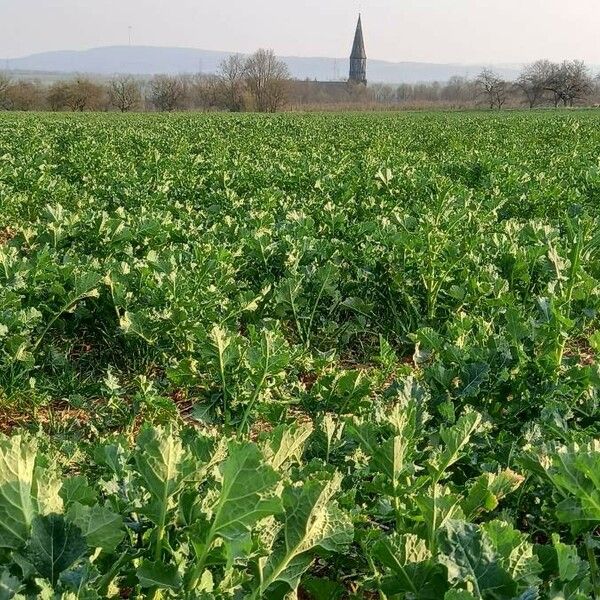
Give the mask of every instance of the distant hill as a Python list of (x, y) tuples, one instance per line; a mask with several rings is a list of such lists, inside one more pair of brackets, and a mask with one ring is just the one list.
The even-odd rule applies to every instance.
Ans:
[[(127, 73), (139, 75), (190, 73), (214, 73), (221, 61), (232, 53), (186, 48), (130, 46), (98, 47), (83, 51), (58, 51), (36, 54), (7, 61), (9, 70), (23, 72), (70, 73), (75, 72), (107, 76), (116, 73)], [(411, 62), (396, 63), (369, 59), (368, 68), (369, 81), (373, 83), (408, 83), (445, 81), (454, 75), (474, 76), (482, 69), (483, 65), (440, 64)], [(286, 61), (293, 77), (300, 79), (335, 80), (345, 78), (348, 71), (348, 59), (338, 59), (322, 57), (281, 57)], [(508, 80), (516, 78), (520, 65), (498, 65), (493, 68)]]

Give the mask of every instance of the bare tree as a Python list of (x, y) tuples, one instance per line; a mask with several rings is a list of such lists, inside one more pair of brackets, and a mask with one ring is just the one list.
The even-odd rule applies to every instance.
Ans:
[(198, 74), (189, 80), (189, 93), (191, 106), (206, 111), (220, 106), (218, 89), (219, 81), (217, 75), (210, 75)]
[(28, 111), (43, 108), (43, 94), (44, 90), (39, 82), (29, 81), (17, 81), (8, 88), (8, 96), (11, 110)]
[(549, 63), (549, 72), (545, 81), (545, 89), (552, 94), (552, 101), (555, 108), (557, 108), (561, 101), (565, 84), (564, 79), (565, 74), (560, 65), (555, 63)]
[(97, 109), (100, 103), (104, 91), (101, 85), (92, 82), (89, 78), (79, 76), (67, 84), (66, 105), (74, 112), (82, 112), (86, 110), (90, 110)]
[(241, 55), (235, 54), (229, 56), (220, 63), (217, 73), (218, 81), (218, 91), (220, 100), (225, 107), (232, 112), (240, 112), (244, 107), (245, 79), (245, 71), (246, 67), (244, 59)]
[(286, 64), (275, 56), (272, 50), (260, 49), (248, 58), (245, 65), (245, 78), (248, 89), (254, 101), (255, 108), (260, 112), (275, 112), (286, 102), (287, 86), (290, 77), (289, 72)]
[(370, 87), (370, 91), (372, 95), (372, 99), (379, 103), (388, 105), (393, 103), (396, 97), (396, 92), (394, 88), (390, 85), (384, 84), (375, 84)]
[(108, 88), (109, 100), (111, 105), (123, 113), (133, 110), (140, 106), (141, 100), (141, 88), (138, 82), (132, 77), (128, 75), (121, 75), (115, 77), (110, 80)]
[(452, 76), (440, 90), (439, 100), (454, 107), (463, 107), (472, 105), (477, 100), (478, 91), (473, 81), (463, 76)]
[(66, 108), (67, 106), (68, 83), (64, 81), (55, 81), (49, 88), (47, 94), (47, 101), (49, 106), (52, 111), (60, 111)]
[(564, 61), (560, 65), (556, 64), (552, 64), (552, 71), (546, 82), (546, 89), (552, 93), (555, 108), (562, 102), (564, 106), (573, 106), (575, 102), (584, 100), (592, 89), (593, 83), (588, 69), (583, 61), (573, 60), (575, 61)]
[(525, 66), (516, 83), (517, 88), (523, 93), (526, 102), (530, 109), (543, 103), (548, 87), (548, 83), (551, 79), (555, 71), (555, 66), (547, 60), (539, 60), (529, 65)]
[(150, 81), (150, 98), (153, 105), (161, 112), (171, 112), (181, 107), (185, 99), (186, 87), (184, 80), (180, 77), (161, 75), (157, 75)]
[(7, 74), (0, 72), (0, 110), (8, 110), (11, 106), (9, 92), (11, 85), (11, 79)]
[(100, 108), (105, 91), (103, 87), (87, 78), (78, 76), (73, 81), (56, 81), (50, 88), (47, 96), (48, 104), (52, 110), (61, 110), (68, 109), (74, 112), (82, 112), (86, 110), (95, 110)]
[(495, 73), (489, 69), (485, 68), (478, 76), (476, 80), (476, 84), (480, 94), (485, 97), (490, 108), (493, 109), (497, 106), (499, 110), (506, 102), (508, 94), (507, 85), (505, 81)]
[(592, 100), (595, 107), (600, 107), (600, 72), (595, 77), (593, 81), (593, 91), (592, 89), (593, 96)]
[(592, 85), (592, 80), (588, 69), (583, 61), (574, 60), (572, 61), (564, 61), (561, 66), (563, 87), (561, 97), (565, 106), (573, 106), (575, 102), (584, 100), (587, 94), (591, 91)]

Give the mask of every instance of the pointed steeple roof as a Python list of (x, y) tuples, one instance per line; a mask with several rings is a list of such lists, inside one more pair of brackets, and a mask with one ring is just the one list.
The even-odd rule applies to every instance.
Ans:
[(362, 28), (361, 15), (359, 15), (353, 46), (351, 55), (351, 59), (367, 59), (366, 53), (363, 35)]

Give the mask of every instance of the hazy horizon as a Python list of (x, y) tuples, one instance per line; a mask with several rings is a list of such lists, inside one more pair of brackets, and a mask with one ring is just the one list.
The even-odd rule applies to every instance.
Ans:
[[(349, 53), (359, 5), (345, 0), (329, 0), (326, 6), (316, 0), (299, 3), (286, 0), (263, 0), (259, 5), (239, 0), (222, 0), (218, 4), (188, 0), (172, 0), (167, 4), (158, 0), (128, 0), (127, 4), (114, 0), (56, 0), (49, 5), (42, 0), (3, 0), (0, 4), (0, 58), (11, 59), (42, 52), (64, 50), (83, 50), (96, 47), (128, 45), (130, 40), (133, 45), (183, 47), (247, 53), (259, 47), (271, 47), (281, 56), (344, 57)], [(595, 0), (576, 0), (567, 5), (558, 0), (505, 0), (501, 6), (488, 0), (395, 0), (363, 0), (361, 7), (368, 57), (393, 62), (476, 63), (516, 64), (542, 58), (556, 60), (577, 58), (592, 63), (600, 63), (600, 47), (597, 43), (597, 29), (600, 22), (600, 4)]]

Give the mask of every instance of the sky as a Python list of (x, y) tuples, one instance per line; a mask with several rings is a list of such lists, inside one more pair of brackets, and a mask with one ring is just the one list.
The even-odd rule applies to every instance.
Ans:
[(557, 60), (578, 58), (593, 64), (600, 64), (600, 0), (361, 0), (236, 0), (0, 0), (0, 59), (18, 57), (51, 50), (75, 50), (103, 46), (128, 44), (130, 32), (133, 45), (172, 46), (251, 53), (259, 47), (273, 48), (281, 56), (311, 56), (344, 57), (349, 54), (358, 10), (362, 12), (367, 52), (371, 59), (447, 63), (520, 63), (542, 58)]

